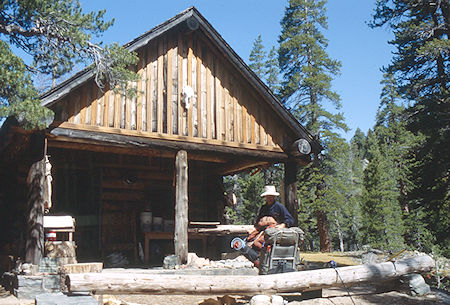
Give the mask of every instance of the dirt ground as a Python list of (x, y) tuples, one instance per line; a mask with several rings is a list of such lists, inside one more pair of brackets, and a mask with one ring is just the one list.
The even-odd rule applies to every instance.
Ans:
[[(415, 305), (450, 304), (450, 295), (440, 291), (434, 290), (427, 296), (414, 297), (401, 292), (393, 291), (381, 293), (376, 293), (372, 287), (352, 287), (350, 290), (351, 297), (349, 297), (347, 292), (344, 288), (328, 289), (323, 289), (321, 297), (303, 300), (301, 295), (295, 295), (291, 294), (281, 295), (287, 301), (289, 305), (328, 305), (332, 304), (345, 305), (351, 305), (355, 304), (360, 305), (385, 304), (396, 305)], [(181, 295), (178, 296), (168, 295), (155, 295), (151, 296), (145, 295), (116, 295), (111, 297), (108, 304), (108, 296), (105, 296), (104, 301), (107, 305), (123, 305), (127, 304), (131, 305), (140, 304), (165, 305), (219, 305), (248, 304), (251, 296), (219, 296)]]
[[(445, 292), (433, 289), (431, 294), (425, 296), (415, 297), (396, 291), (392, 291), (380, 293), (373, 287), (369, 286), (349, 287), (351, 298), (344, 288), (322, 289), (322, 297), (318, 297), (305, 300), (306, 296), (299, 294), (283, 294), (281, 295), (289, 305), (355, 305), (362, 305), (384, 304), (395, 305), (428, 305), (437, 304), (439, 305), (450, 304), (450, 294)], [(176, 295), (106, 295), (104, 296), (96, 296), (100, 304), (109, 305), (189, 305), (223, 305), (246, 304), (250, 301), (251, 296), (236, 296)], [(34, 300), (19, 300), (7, 292), (0, 290), (0, 305), (30, 305), (35, 304)]]

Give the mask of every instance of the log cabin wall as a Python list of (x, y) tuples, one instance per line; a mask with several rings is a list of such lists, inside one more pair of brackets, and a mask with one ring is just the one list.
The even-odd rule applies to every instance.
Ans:
[[(148, 45), (137, 50), (139, 61), (136, 68), (141, 80), (133, 84), (141, 93), (135, 98), (125, 98), (111, 90), (101, 91), (92, 80), (79, 87), (53, 106), (56, 116), (57, 125), (61, 127), (143, 137), (220, 145), (277, 152), (281, 152), (285, 135), (279, 131), (288, 129), (281, 127), (281, 120), (270, 120), (274, 113), (263, 99), (235, 69), (201, 31), (190, 32), (180, 31), (177, 27), (150, 41)], [(186, 104), (182, 97), (183, 89), (188, 85), (194, 90), (194, 95)]]

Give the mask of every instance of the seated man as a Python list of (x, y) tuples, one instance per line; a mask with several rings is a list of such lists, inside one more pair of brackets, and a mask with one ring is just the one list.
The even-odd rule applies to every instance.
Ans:
[(260, 250), (264, 247), (264, 230), (270, 227), (283, 228), (293, 226), (294, 220), (289, 212), (285, 207), (275, 200), (275, 196), (279, 196), (279, 193), (276, 191), (275, 186), (269, 185), (265, 186), (265, 190), (261, 195), (261, 197), (265, 197), (266, 204), (262, 206), (259, 212), (254, 227), (256, 228), (248, 234), (246, 246), (240, 250), (249, 260), (255, 263), (257, 267), (259, 263), (258, 259)]
[(265, 191), (261, 195), (261, 197), (265, 197), (266, 204), (261, 207), (259, 211), (258, 215), (256, 219), (255, 226), (256, 227), (259, 221), (265, 216), (270, 216), (274, 218), (277, 223), (277, 227), (281, 228), (290, 227), (294, 224), (294, 220), (292, 216), (284, 205), (281, 204), (274, 198), (280, 194), (276, 190), (275, 186), (271, 185), (267, 185), (269, 186), (265, 186)]

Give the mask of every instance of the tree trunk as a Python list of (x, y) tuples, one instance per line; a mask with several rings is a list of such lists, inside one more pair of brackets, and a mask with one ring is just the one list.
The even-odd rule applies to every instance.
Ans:
[(335, 268), (331, 268), (267, 275), (245, 276), (216, 275), (212, 276), (202, 275), (165, 274), (161, 272), (132, 273), (120, 272), (67, 274), (66, 283), (70, 292), (81, 292), (94, 291), (98, 294), (193, 294), (212, 295), (235, 294), (245, 295), (264, 294), (271, 294), (306, 291), (339, 286), (370, 281), (379, 282), (397, 278), (405, 274), (427, 272), (434, 267), (433, 258), (425, 255), (394, 262), (387, 262), (371, 265), (363, 265)]
[(329, 227), (329, 222), (326, 211), (319, 210), (318, 212), (317, 210), (317, 225), (319, 234), (320, 242), (320, 251), (323, 252), (331, 252), (331, 239)]
[(175, 223), (174, 242), (175, 254), (178, 258), (180, 264), (186, 264), (188, 255), (188, 169), (187, 152), (182, 150), (177, 153), (176, 158), (175, 171), (176, 169), (176, 192), (175, 215)]
[(296, 177), (297, 173), (297, 164), (294, 162), (287, 162), (284, 167), (285, 169), (284, 183), (285, 191), (285, 199), (286, 207), (291, 214), (294, 219), (294, 226), (298, 226), (298, 212), (299, 206), (297, 192), (297, 181)]
[(25, 262), (30, 263), (38, 266), (44, 253), (44, 229), (43, 225), (44, 203), (45, 164), (45, 158), (32, 164), (29, 171), (27, 181), (28, 186), (27, 203), (28, 208), (27, 223), (27, 234), (26, 247)]

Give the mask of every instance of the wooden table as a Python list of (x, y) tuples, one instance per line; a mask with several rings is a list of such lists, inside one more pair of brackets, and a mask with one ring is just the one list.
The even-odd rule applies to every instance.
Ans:
[[(149, 250), (150, 240), (174, 240), (174, 232), (144, 232), (144, 241), (145, 239), (144, 248), (144, 263), (148, 265), (149, 259)], [(206, 252), (207, 240), (207, 235), (194, 232), (188, 232), (188, 239), (197, 239), (202, 240), (202, 248), (203, 256)]]

